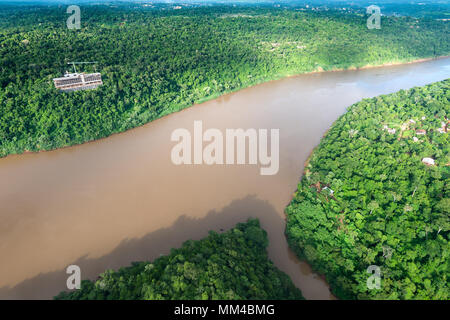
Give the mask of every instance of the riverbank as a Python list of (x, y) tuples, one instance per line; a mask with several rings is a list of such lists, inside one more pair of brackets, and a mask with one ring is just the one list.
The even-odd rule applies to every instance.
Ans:
[[(450, 56), (439, 56), (441, 57), (427, 58), (417, 59), (409, 61), (397, 62), (388, 63), (381, 65), (368, 65), (361, 67), (358, 68), (354, 67), (346, 69), (339, 69), (328, 71), (318, 71), (307, 73), (306, 74), (320, 73), (327, 72), (334, 72), (350, 70), (361, 70), (378, 68), (382, 67), (395, 66), (404, 65), (429, 61), (450, 58)], [(314, 152), (318, 146), (316, 146), (310, 153), (305, 162), (304, 165), (305, 169), (307, 167), (314, 153)], [(322, 135), (321, 140), (325, 137), (331, 128), (331, 127)], [(303, 74), (300, 74), (291, 76), (291, 77), (295, 77)]]
[[(26, 27), (0, 31), (6, 41), (2, 43), (0, 67), (3, 71), (0, 77), (0, 156), (55, 149), (96, 140), (135, 128), (169, 114), (218, 97), (229, 92), (233, 92), (272, 80), (312, 72), (350, 69), (449, 54), (447, 38), (449, 25), (440, 21), (417, 20), (413, 29), (408, 19), (388, 17), (382, 30), (367, 30), (365, 17), (335, 11), (325, 12), (300, 12), (270, 8), (238, 8), (252, 13), (253, 19), (222, 19), (217, 16), (225, 10), (219, 7), (186, 9), (181, 15), (174, 16), (167, 12), (134, 11), (124, 5), (114, 9), (99, 6), (85, 7), (86, 26), (76, 32), (63, 28), (57, 29), (61, 37), (53, 38), (54, 27), (63, 17), (56, 7), (40, 13), (25, 9), (12, 21), (6, 16), (6, 24)], [(69, 57), (66, 49), (70, 47), (72, 52), (82, 52), (86, 59), (98, 61), (97, 69), (102, 75), (104, 85), (93, 91), (81, 91), (64, 94), (55, 89), (51, 80), (64, 72)], [(38, 25), (29, 22), (41, 19), (46, 22)], [(82, 71), (90, 72), (92, 68), (86, 65)], [(121, 20), (126, 20), (126, 24), (116, 24)], [(258, 18), (270, 15), (272, 19)]]
[[(281, 80), (287, 78), (293, 78), (306, 75), (327, 73), (345, 71), (358, 70), (362, 70), (394, 66), (404, 65), (429, 61), (449, 58), (450, 55), (445, 56), (433, 57), (399, 61), (390, 62), (377, 65), (367, 64), (361, 67), (337, 68), (329, 70), (324, 70), (324, 69), (305, 72), (301, 73), (278, 75), (274, 77), (261, 80), (244, 87), (236, 88), (236, 89), (215, 94), (201, 99), (193, 104), (183, 104), (176, 107), (171, 111), (163, 114), (152, 120), (141, 125), (142, 126), (157, 121), (165, 116), (183, 111), (196, 105), (200, 105), (206, 102), (222, 97), (263, 84)], [(2, 157), (6, 157), (15, 155), (39, 153), (60, 149), (69, 148), (73, 146), (89, 143), (108, 138), (114, 135), (138, 128), (140, 126), (113, 133), (107, 136), (96, 139), (89, 140), (82, 143), (77, 143), (63, 146), (52, 149), (45, 149), (37, 151), (32, 151), (26, 150), (22, 153), (9, 154)]]
[[(333, 292), (341, 299), (448, 299), (448, 291), (445, 285), (445, 252), (447, 245), (444, 222), (447, 217), (447, 204), (449, 199), (445, 197), (443, 170), (447, 160), (442, 152), (448, 144), (448, 136), (436, 123), (447, 123), (449, 79), (428, 85), (360, 101), (335, 122), (310, 157), (311, 161), (286, 212), (287, 218), (286, 234), (291, 248), (302, 258), (312, 264), (314, 270), (325, 274)], [(369, 285), (368, 266), (380, 269), (382, 285), (375, 290)], [(404, 130), (388, 132), (382, 128), (387, 118), (394, 123), (403, 123), (410, 118)], [(423, 127), (427, 127), (427, 138), (414, 137), (426, 152), (420, 152), (413, 141), (414, 133)], [(431, 264), (420, 257), (420, 253), (432, 246), (434, 250)], [(422, 162), (425, 155), (433, 158), (436, 164), (427, 168)], [(414, 270), (402, 268), (401, 265), (415, 265)], [(412, 177), (420, 176), (420, 180), (411, 184)], [(427, 221), (430, 216), (433, 207), (432, 222)]]
[[(94, 279), (102, 271), (128, 265), (133, 261), (151, 261), (181, 245), (188, 239), (197, 240), (207, 236), (207, 230), (226, 230), (250, 217), (258, 217), (269, 238), (268, 256), (280, 270), (288, 274), (307, 299), (332, 299), (327, 284), (289, 249), (285, 235), (285, 207), (289, 203), (301, 177), (303, 165), (310, 153), (320, 142), (320, 138), (349, 106), (363, 99), (441, 80), (449, 77), (450, 63), (447, 58), (428, 62), (375, 69), (335, 72), (322, 76), (314, 74), (288, 78), (266, 83), (212, 100), (131, 130), (94, 142), (48, 152), (13, 156), (0, 159), (0, 201), (2, 208), (0, 219), (0, 243), (9, 244), (0, 248), (0, 256), (6, 257), (0, 265), (0, 273), (9, 275), (0, 279), (0, 298), (37, 299), (50, 298), (64, 289), (67, 278), (66, 267), (73, 264), (80, 266), (83, 278)], [(178, 128), (191, 128), (194, 121), (201, 119), (207, 128), (280, 128), (280, 170), (276, 176), (261, 176), (256, 166), (176, 166), (169, 160), (173, 144), (170, 140), (171, 133)]]

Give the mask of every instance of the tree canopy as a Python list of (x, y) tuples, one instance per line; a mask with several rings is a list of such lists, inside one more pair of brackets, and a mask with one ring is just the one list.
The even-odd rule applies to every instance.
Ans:
[[(449, 23), (428, 18), (396, 17), (384, 17), (381, 30), (368, 30), (366, 26), (367, 16), (361, 13), (349, 13), (337, 10), (319, 11), (276, 8), (271, 7), (219, 6), (180, 9), (144, 7), (143, 3), (116, 6), (81, 6), (81, 29), (68, 29), (66, 7), (50, 6), (0, 6), (0, 158), (9, 154), (52, 149), (90, 141), (132, 128), (218, 95), (284, 76), (319, 70), (332, 70), (406, 61), (449, 54)], [(98, 61), (97, 70), (102, 73), (104, 85), (95, 90), (62, 93), (53, 87), (52, 78), (61, 77), (71, 61)], [(80, 66), (80, 71), (93, 72), (93, 65)]]
[(212, 299), (216, 300), (231, 299), (303, 299), (301, 292), (292, 283), (288, 276), (276, 268), (268, 258), (266, 250), (268, 240), (266, 232), (260, 228), (258, 219), (251, 219), (244, 223), (240, 223), (234, 228), (221, 234), (211, 231), (209, 236), (202, 240), (185, 242), (181, 248), (172, 250), (169, 255), (160, 257), (152, 262), (135, 262), (129, 267), (120, 268), (118, 271), (108, 270), (101, 274), (96, 281), (83, 280), (81, 289), (70, 292), (61, 292), (55, 299), (87, 300), (122, 299), (129, 299), (138, 300), (142, 299), (157, 300), (186, 299), (191, 300)]

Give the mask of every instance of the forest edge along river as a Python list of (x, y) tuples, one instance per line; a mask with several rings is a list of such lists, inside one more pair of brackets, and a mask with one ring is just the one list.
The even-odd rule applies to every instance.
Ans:
[[(143, 126), (90, 143), (47, 152), (14, 155), (0, 159), (0, 269), (0, 299), (27, 299), (50, 298), (66, 288), (66, 268), (70, 265), (80, 265), (82, 278), (93, 279), (106, 269), (117, 269), (134, 261), (152, 260), (170, 252), (171, 248), (178, 247), (186, 240), (204, 238), (211, 229), (220, 232), (252, 217), (260, 218), (261, 225), (268, 233), (270, 258), (280, 270), (285, 271), (307, 299), (333, 299), (325, 279), (312, 272), (305, 262), (299, 261), (289, 249), (286, 241), (284, 208), (288, 205), (300, 179), (306, 159), (335, 120), (352, 104), (362, 99), (443, 80), (450, 77), (450, 58), (417, 63), (368, 69), (306, 74), (265, 83), (230, 94), (164, 117)], [(176, 143), (171, 141), (171, 133), (178, 128), (192, 130), (195, 120), (201, 120), (204, 128), (216, 128), (223, 132), (227, 129), (279, 129), (279, 172), (274, 175), (261, 175), (257, 165), (175, 165), (171, 160), (171, 150)]]

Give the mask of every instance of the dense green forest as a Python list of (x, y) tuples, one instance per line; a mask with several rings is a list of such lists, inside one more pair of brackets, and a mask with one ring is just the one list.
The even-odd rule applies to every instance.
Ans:
[(228, 299), (303, 299), (301, 292), (292, 283), (288, 276), (276, 268), (268, 258), (266, 250), (268, 240), (266, 232), (260, 228), (259, 221), (255, 219), (250, 219), (245, 223), (240, 223), (234, 228), (224, 233), (210, 232), (209, 236), (201, 241), (186, 241), (180, 249), (172, 249), (170, 254), (159, 258), (152, 262), (137, 262), (128, 267), (122, 268), (117, 271), (107, 270), (95, 281), (83, 280), (81, 289), (69, 293), (65, 292), (60, 293), (55, 299), (93, 300), (106, 299), (148, 299), (152, 300), (159, 299), (213, 299), (217, 300)]
[[(449, 281), (450, 259), (449, 241), (450, 221), (450, 148), (448, 130), (450, 114), (450, 79), (427, 86), (364, 100), (350, 107), (347, 112), (337, 120), (311, 156), (305, 168), (305, 172), (291, 203), (287, 208), (287, 236), (290, 245), (300, 257), (310, 262), (314, 269), (324, 274), (337, 297), (347, 299), (450, 299)], [(380, 288), (368, 289), (367, 280), (371, 276), (366, 269), (372, 265), (379, 266), (381, 273)]]
[[(97, 139), (138, 126), (170, 113), (225, 93), (268, 80), (305, 72), (357, 67), (446, 55), (450, 52), (448, 37), (449, 22), (405, 17), (383, 17), (381, 30), (366, 28), (367, 15), (334, 10), (322, 11), (262, 7), (222, 6), (191, 8), (173, 10), (169, 7), (145, 7), (139, 4), (118, 6), (81, 6), (81, 30), (71, 30), (66, 27), (67, 14), (64, 6), (32, 6), (24, 7), (4, 6), (0, 8), (0, 156), (28, 151), (47, 150)], [(98, 61), (96, 68), (102, 73), (104, 85), (96, 90), (67, 93), (60, 93), (54, 87), (51, 79), (63, 75), (69, 61)], [(85, 66), (83, 71), (92, 71), (92, 66)]]

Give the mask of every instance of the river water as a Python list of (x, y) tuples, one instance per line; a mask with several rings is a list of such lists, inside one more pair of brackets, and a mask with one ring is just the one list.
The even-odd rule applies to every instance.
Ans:
[[(288, 248), (284, 233), (285, 227), (284, 208), (289, 202), (302, 174), (304, 162), (325, 132), (347, 107), (361, 99), (442, 80), (450, 77), (450, 58), (419, 63), (360, 70), (308, 74), (270, 82), (236, 92), (168, 116), (141, 127), (94, 142), (49, 152), (9, 156), (0, 160), (0, 299), (22, 298), (26, 299), (49, 298), (66, 288), (66, 266), (74, 264), (81, 267), (82, 278), (93, 278), (106, 269), (129, 265), (133, 261), (151, 260), (170, 252), (170, 248), (179, 246), (188, 239), (200, 239), (207, 235), (209, 230), (226, 230), (250, 217), (258, 217), (269, 236), (269, 256), (276, 266), (288, 274), (307, 299), (333, 299), (325, 280), (313, 273), (306, 263), (298, 261)], [(185, 128), (192, 132), (194, 120), (202, 120), (204, 129), (279, 129), (280, 167), (277, 175), (260, 175), (259, 165), (174, 165), (171, 160), (171, 150), (176, 143), (171, 141), (171, 133), (177, 128)]]

